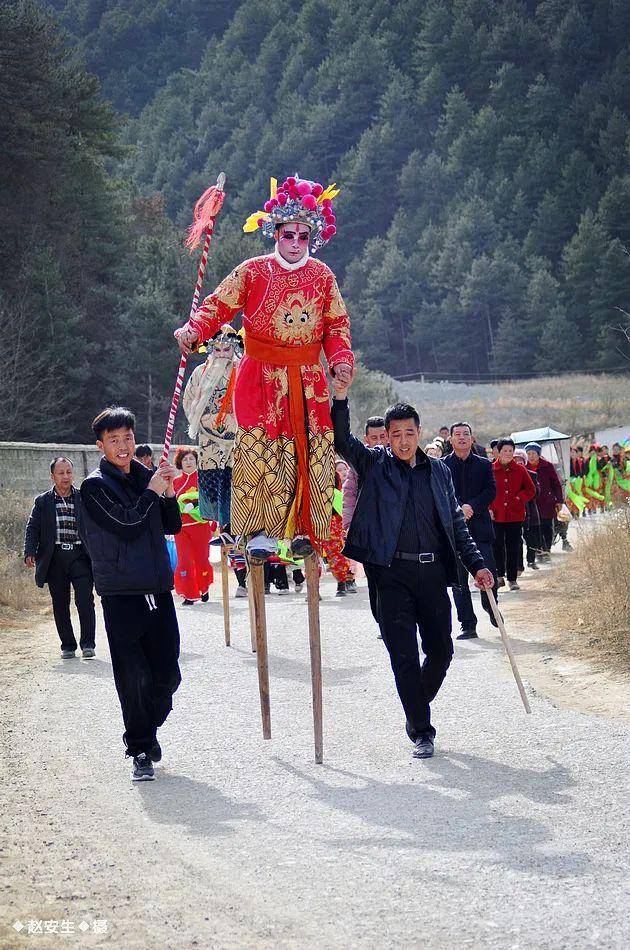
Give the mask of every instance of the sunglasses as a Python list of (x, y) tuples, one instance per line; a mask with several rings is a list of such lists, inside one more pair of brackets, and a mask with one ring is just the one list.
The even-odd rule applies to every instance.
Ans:
[(304, 243), (308, 242), (310, 236), (310, 232), (296, 234), (295, 232), (286, 231), (281, 233), (280, 237), (285, 240), (292, 241), (297, 237), (298, 240)]

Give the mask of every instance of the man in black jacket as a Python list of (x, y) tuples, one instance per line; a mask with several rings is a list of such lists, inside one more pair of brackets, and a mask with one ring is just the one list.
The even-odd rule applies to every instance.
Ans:
[(81, 487), (88, 544), (92, 560), (96, 589), (101, 598), (115, 681), (122, 709), (125, 731), (123, 738), (128, 755), (134, 758), (133, 780), (140, 781), (154, 779), (153, 763), (162, 759), (156, 732), (172, 710), (172, 697), (181, 682), (179, 666), (179, 631), (172, 597), (173, 575), (164, 535), (179, 533), (182, 520), (173, 488), (174, 466), (162, 462), (155, 474), (135, 459), (134, 416), (129, 410), (118, 407), (105, 409), (95, 418), (92, 427), (103, 456), (98, 468), (85, 479)]
[[(345, 555), (363, 563), (378, 591), (380, 631), (389, 653), (398, 692), (406, 715), (406, 732), (414, 743), (414, 757), (423, 758), (433, 756), (435, 731), (430, 718), (430, 704), (443, 682), (453, 654), (451, 635), (451, 610), (447, 587), (458, 583), (458, 555), (463, 560), (480, 588), (492, 586), (493, 578), (466, 527), (465, 519), (456, 501), (450, 473), (442, 461), (428, 458), (418, 446), (421, 431), (417, 411), (407, 404), (396, 404), (384, 415), (390, 446), (369, 448), (351, 434), (346, 389), (333, 381), (336, 395), (331, 408), (336, 450), (356, 470), (360, 492), (344, 550)], [(417, 639), (418, 627), (425, 657), (421, 667)]]
[[(453, 451), (444, 461), (451, 473), (456, 497), (466, 520), (468, 531), (478, 547), (486, 565), (493, 572), (495, 591), (497, 583), (496, 568), (493, 551), (494, 530), (488, 508), (496, 496), (496, 486), (490, 461), (475, 454), (471, 426), (465, 422), (457, 422), (450, 427), (450, 435)], [(468, 639), (477, 638), (477, 621), (468, 584), (468, 572), (460, 559), (458, 563), (459, 586), (453, 588), (453, 595), (461, 628), (461, 632), (457, 639)], [(492, 625), (496, 626), (486, 592), (481, 591), (482, 606), (488, 614)]]
[(92, 659), (95, 655), (95, 618), (92, 569), (86, 549), (82, 507), (80, 495), (73, 485), (73, 465), (69, 459), (59, 457), (52, 460), (50, 467), (52, 488), (36, 497), (25, 531), (24, 560), (28, 566), (35, 569), (35, 582), (41, 589), (48, 582), (56, 627), (61, 641), (61, 656), (65, 659), (75, 658), (77, 646), (70, 613), (70, 594), (72, 585), (80, 624), (80, 642), (83, 658)]

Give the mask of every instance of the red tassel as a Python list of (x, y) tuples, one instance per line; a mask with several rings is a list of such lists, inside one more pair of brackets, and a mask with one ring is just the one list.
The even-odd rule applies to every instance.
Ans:
[(194, 208), (192, 225), (188, 229), (188, 235), (185, 244), (191, 251), (200, 244), (205, 233), (212, 225), (214, 219), (221, 209), (225, 193), (213, 185), (206, 190), (198, 200)]
[(227, 414), (233, 410), (233, 397), (235, 385), (236, 371), (233, 366), (229, 379), (225, 396), (224, 396), (217, 415), (215, 423), (215, 427), (217, 428), (222, 424), (225, 419)]

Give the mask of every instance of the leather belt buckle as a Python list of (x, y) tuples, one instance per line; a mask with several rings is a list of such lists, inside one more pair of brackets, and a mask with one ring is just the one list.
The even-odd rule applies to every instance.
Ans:
[(435, 556), (433, 552), (429, 553), (422, 553), (418, 555), (418, 561), (421, 563), (431, 563), (435, 561)]
[(61, 542), (61, 549), (65, 551), (68, 551), (73, 549), (73, 547), (72, 543), (65, 542)]

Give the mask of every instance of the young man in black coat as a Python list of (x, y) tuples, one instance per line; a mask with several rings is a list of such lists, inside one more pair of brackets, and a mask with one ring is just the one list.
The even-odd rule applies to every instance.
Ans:
[[(494, 539), (494, 530), (488, 508), (496, 496), (496, 487), (491, 461), (474, 453), (474, 441), (470, 424), (465, 422), (457, 422), (450, 427), (450, 435), (453, 451), (444, 461), (451, 473), (456, 497), (466, 520), (468, 530), (482, 554), (486, 567), (492, 571), (496, 592), (497, 576), (492, 544)], [(477, 621), (468, 584), (468, 572), (460, 560), (458, 564), (460, 585), (452, 589), (461, 631), (457, 639), (468, 639), (477, 638)], [(497, 626), (486, 593), (481, 591), (481, 602), (493, 626)]]
[[(391, 445), (369, 448), (350, 433), (347, 389), (333, 380), (336, 395), (331, 408), (336, 450), (356, 470), (360, 492), (344, 550), (348, 557), (363, 563), (378, 592), (380, 631), (390, 656), (399, 696), (406, 715), (406, 731), (414, 746), (414, 757), (423, 758), (433, 756), (435, 729), (431, 723), (430, 706), (444, 679), (453, 654), (451, 635), (451, 608), (447, 588), (458, 583), (458, 557), (462, 560), (481, 589), (492, 586), (493, 578), (466, 527), (465, 518), (456, 500), (449, 470), (441, 460), (430, 459), (418, 446), (421, 430), (416, 409), (403, 403), (389, 408), (384, 418)], [(417, 637), (419, 627), (425, 660), (420, 664)]]
[(38, 588), (48, 584), (52, 602), (54, 619), (61, 643), (61, 655), (63, 659), (75, 658), (77, 646), (70, 613), (70, 595), (72, 586), (80, 624), (80, 646), (84, 660), (95, 657), (95, 633), (96, 627), (91, 563), (86, 550), (86, 542), (80, 493), (73, 485), (73, 463), (68, 459), (59, 456), (50, 463), (52, 488), (36, 497), (25, 531), (24, 560), (29, 567), (35, 568), (35, 580)]
[(181, 518), (173, 487), (174, 466), (162, 462), (154, 474), (135, 458), (135, 417), (128, 409), (119, 407), (105, 409), (95, 418), (92, 427), (103, 456), (97, 469), (84, 480), (81, 487), (88, 544), (92, 560), (96, 589), (101, 598), (115, 681), (123, 713), (126, 754), (133, 757), (133, 779), (137, 781), (154, 779), (153, 763), (160, 760), (162, 754), (156, 733), (172, 709), (172, 697), (181, 682), (179, 666), (179, 632), (172, 595), (173, 575), (164, 535), (178, 533), (181, 528)]

